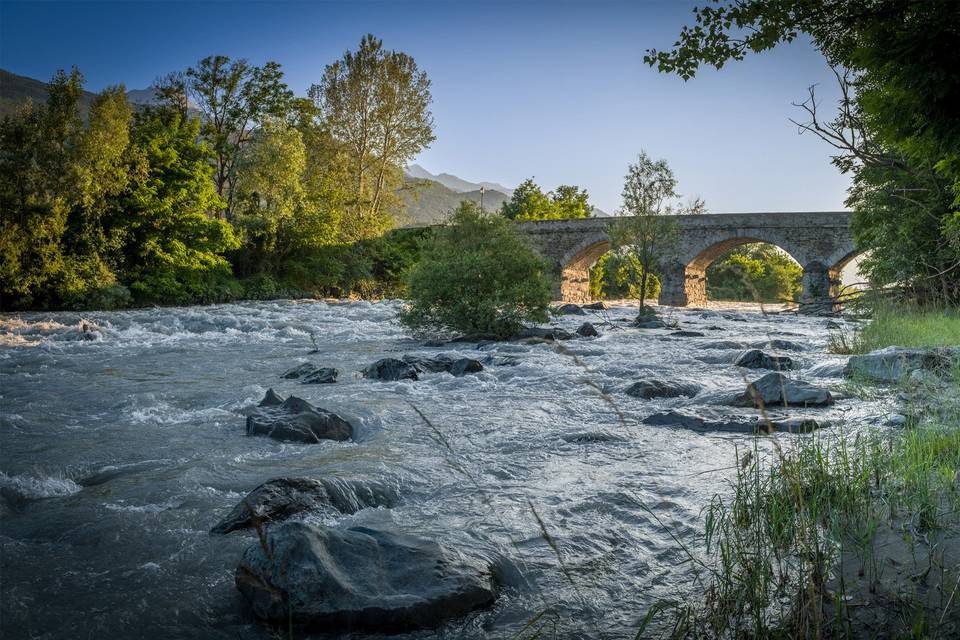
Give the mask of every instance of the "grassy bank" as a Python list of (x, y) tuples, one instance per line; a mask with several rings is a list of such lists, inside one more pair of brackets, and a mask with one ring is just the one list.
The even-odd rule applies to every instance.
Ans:
[[(690, 559), (697, 565), (705, 596), (702, 603), (660, 604), (652, 615), (661, 621), (662, 636), (682, 638), (960, 638), (960, 483), (960, 367), (940, 380), (930, 379), (894, 390), (903, 398), (906, 423), (897, 427), (878, 425), (864, 429), (837, 428), (786, 441), (756, 442), (737, 454), (737, 472), (730, 492), (717, 495), (705, 513), (705, 553), (690, 551)], [(960, 318), (956, 314), (910, 309), (879, 310), (870, 323), (838, 344), (846, 351), (865, 352), (891, 345), (923, 347), (960, 344)]]

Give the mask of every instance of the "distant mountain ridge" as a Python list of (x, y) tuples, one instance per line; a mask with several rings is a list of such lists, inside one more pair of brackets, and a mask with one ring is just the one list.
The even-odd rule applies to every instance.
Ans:
[(465, 192), (478, 191), (482, 186), (487, 190), (491, 190), (499, 192), (508, 196), (512, 196), (514, 190), (500, 184), (492, 182), (471, 182), (454, 175), (446, 173), (434, 174), (431, 173), (418, 164), (411, 164), (405, 169), (405, 173), (411, 178), (434, 181), (440, 184), (455, 192)]

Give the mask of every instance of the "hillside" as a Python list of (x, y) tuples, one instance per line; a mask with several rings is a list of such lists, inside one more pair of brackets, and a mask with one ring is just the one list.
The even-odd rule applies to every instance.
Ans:
[(471, 182), (454, 175), (446, 173), (433, 174), (426, 170), (418, 164), (410, 164), (405, 171), (406, 175), (412, 178), (429, 180), (438, 183), (455, 192), (465, 193), (473, 191), (478, 191), (481, 187), (511, 196), (514, 190), (497, 183), (484, 181), (478, 182)]
[[(455, 191), (438, 182), (427, 179), (416, 179), (408, 176), (407, 180), (401, 194), (407, 207), (405, 219), (399, 220), (399, 226), (421, 226), (442, 222), (453, 209), (455, 209), (463, 199), (480, 204), (480, 189), (462, 192)], [(487, 188), (483, 196), (483, 205), (485, 210), (489, 212), (497, 211), (508, 198), (507, 194)]]

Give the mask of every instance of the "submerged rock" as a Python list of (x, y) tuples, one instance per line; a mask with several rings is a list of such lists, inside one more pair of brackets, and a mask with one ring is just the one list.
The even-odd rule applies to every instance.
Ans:
[(633, 384), (625, 390), (627, 394), (634, 397), (646, 399), (663, 398), (670, 398), (683, 396), (692, 397), (696, 395), (700, 390), (700, 386), (692, 383), (674, 382), (667, 382), (659, 380), (642, 380)]
[(874, 382), (893, 383), (903, 380), (914, 371), (925, 371), (937, 374), (947, 373), (960, 358), (960, 350), (945, 348), (928, 349), (891, 346), (868, 354), (851, 356), (844, 371), (845, 376), (864, 378)]
[(784, 356), (769, 355), (758, 349), (750, 349), (741, 354), (734, 363), (736, 366), (753, 369), (789, 370), (793, 368), (793, 362), (791, 358)]
[(587, 310), (605, 310), (609, 307), (602, 301), (598, 301), (588, 304), (582, 305), (582, 309)]
[(747, 385), (745, 392), (736, 398), (735, 403), (741, 406), (771, 406), (775, 405), (812, 406), (821, 406), (833, 404), (834, 399), (828, 390), (821, 388), (800, 380), (794, 380), (776, 372), (765, 375), (759, 379)]
[(493, 566), (488, 561), (467, 557), (439, 543), (395, 532), (358, 527), (343, 530), (289, 521), (268, 531), (263, 542), (250, 546), (245, 552), (235, 575), (236, 586), (259, 618), (282, 624), (292, 619), (297, 625), (330, 633), (363, 632), (393, 632), (433, 626), (494, 602), (499, 592)]
[(631, 325), (637, 328), (650, 329), (657, 329), (666, 328), (666, 324), (663, 320), (656, 316), (639, 316)]
[(592, 323), (588, 322), (584, 322), (576, 331), (577, 335), (584, 337), (597, 337), (600, 335)]
[(285, 372), (281, 377), (285, 379), (298, 379), (301, 384), (315, 384), (334, 383), (339, 375), (339, 371), (335, 368), (321, 367), (308, 363), (304, 363)]
[(469, 373), (476, 373), (482, 371), (484, 367), (478, 360), (470, 358), (461, 358), (454, 361), (448, 369), (449, 373), (456, 377), (460, 377)]
[(742, 350), (746, 345), (741, 342), (725, 340), (721, 340), (702, 344), (698, 346), (703, 349), (733, 350)]
[(799, 343), (781, 339), (770, 339), (772, 340), (760, 341), (750, 344), (751, 348), (759, 349), (768, 348), (776, 350), (795, 351), (802, 351), (807, 350), (805, 346)]
[(805, 433), (828, 425), (809, 418), (771, 417), (769, 423), (759, 416), (736, 415), (705, 409), (695, 413), (691, 411), (673, 410), (657, 413), (645, 418), (642, 422), (649, 425), (678, 427), (706, 432), (764, 433), (772, 432)]
[(414, 365), (408, 362), (394, 358), (384, 358), (375, 362), (365, 369), (363, 373), (364, 377), (371, 379), (386, 381), (397, 381), (406, 379), (415, 380), (419, 380), (418, 370)]
[(580, 305), (572, 303), (568, 303), (560, 306), (555, 309), (556, 313), (563, 315), (586, 315), (583, 309)]
[(336, 414), (314, 406), (305, 400), (291, 395), (285, 401), (270, 388), (259, 405), (259, 409), (247, 416), (246, 431), (248, 435), (266, 436), (281, 441), (309, 443), (316, 443), (325, 439), (341, 441), (350, 439), (353, 434), (353, 428), (351, 424)]
[(428, 372), (433, 373), (447, 372), (457, 377), (470, 373), (475, 373), (483, 370), (483, 365), (480, 361), (470, 358), (454, 358), (445, 354), (440, 354), (431, 358), (408, 355), (404, 356), (403, 360), (414, 367), (418, 373)]
[(550, 341), (569, 340), (574, 338), (575, 336), (569, 332), (561, 328), (555, 327), (546, 328), (534, 327), (529, 327), (523, 329), (514, 336), (514, 339), (536, 338)]
[(303, 478), (277, 478), (260, 485), (252, 491), (223, 519), (211, 529), (212, 533), (223, 534), (253, 526), (255, 520), (265, 523), (276, 522), (305, 511), (332, 510), (345, 514), (351, 514), (367, 507), (389, 507), (396, 503), (398, 497), (396, 491), (385, 485), (357, 480), (334, 478), (317, 479)]
[(703, 337), (706, 335), (703, 333), (698, 331), (688, 330), (678, 330), (680, 331), (675, 331), (668, 335), (675, 337)]

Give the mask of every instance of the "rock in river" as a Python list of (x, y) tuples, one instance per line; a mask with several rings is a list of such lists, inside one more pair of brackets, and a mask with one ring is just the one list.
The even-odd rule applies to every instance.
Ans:
[(518, 339), (535, 338), (550, 341), (567, 340), (572, 339), (576, 336), (561, 328), (555, 327), (546, 328), (536, 327), (529, 327), (523, 329), (514, 336), (514, 339)]
[[(731, 414), (709, 409), (702, 409), (695, 413), (691, 411), (673, 410), (657, 413), (644, 419), (642, 423), (659, 426), (670, 426), (708, 432), (763, 433), (768, 432), (768, 424), (759, 416), (747, 416), (740, 414)], [(774, 432), (803, 433), (825, 426), (817, 421), (809, 418), (785, 417), (770, 416), (770, 424)]]
[(950, 370), (954, 362), (960, 359), (960, 350), (943, 348), (937, 349), (907, 348), (892, 346), (866, 354), (851, 356), (844, 371), (845, 375), (864, 378), (877, 382), (892, 383), (902, 380), (912, 372), (919, 370), (940, 373)]
[(566, 315), (585, 315), (585, 312), (581, 306), (577, 304), (573, 303), (568, 303), (562, 305), (555, 310), (557, 314)]
[(363, 375), (367, 378), (385, 381), (396, 381), (405, 379), (418, 380), (419, 378), (417, 367), (408, 362), (394, 358), (384, 358), (375, 362), (364, 370)]
[(285, 372), (281, 377), (285, 379), (298, 379), (301, 384), (315, 384), (334, 383), (338, 376), (339, 372), (336, 368), (322, 367), (318, 367), (310, 363), (304, 363)]
[(659, 380), (642, 380), (633, 384), (624, 391), (634, 397), (646, 399), (663, 398), (670, 398), (682, 396), (694, 397), (701, 389), (697, 384), (678, 382), (667, 382)]
[(211, 529), (211, 533), (224, 534), (252, 526), (255, 519), (265, 523), (280, 521), (305, 511), (333, 510), (345, 514), (355, 513), (366, 507), (389, 507), (397, 502), (397, 491), (382, 484), (350, 479), (334, 478), (315, 479), (305, 478), (277, 478), (262, 484), (248, 494), (227, 516)]
[(329, 633), (362, 632), (393, 632), (433, 626), (494, 602), (499, 591), (493, 568), (488, 561), (471, 558), (436, 542), (390, 531), (360, 527), (337, 529), (298, 522), (288, 522), (267, 531), (264, 541), (248, 547), (235, 574), (236, 585), (258, 617), (277, 623), (285, 623), (290, 620), (299, 625)]
[(789, 379), (781, 373), (774, 372), (765, 375), (759, 379), (749, 384), (743, 394), (737, 397), (735, 403), (741, 406), (771, 406), (775, 405), (810, 406), (821, 406), (833, 404), (834, 400), (829, 391), (800, 380)]
[(584, 322), (576, 331), (577, 334), (582, 337), (597, 337), (600, 335), (592, 323), (588, 322)]
[(270, 389), (261, 402), (258, 409), (248, 416), (246, 427), (247, 435), (260, 435), (283, 441), (309, 443), (316, 443), (326, 439), (341, 441), (351, 439), (353, 432), (352, 425), (336, 414), (314, 406), (299, 397), (291, 396), (284, 400)]
[(688, 330), (678, 330), (680, 331), (675, 331), (668, 335), (675, 337), (703, 337), (706, 335), (703, 333), (698, 331)]
[(790, 370), (793, 366), (793, 362), (791, 358), (784, 356), (769, 355), (758, 349), (750, 349), (741, 354), (734, 363), (736, 366), (753, 369)]

